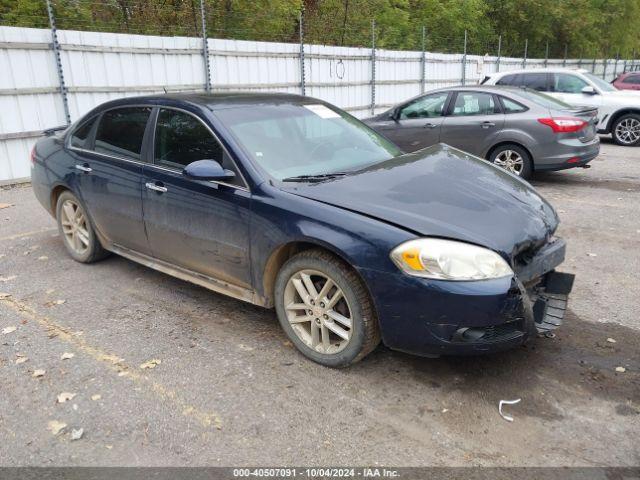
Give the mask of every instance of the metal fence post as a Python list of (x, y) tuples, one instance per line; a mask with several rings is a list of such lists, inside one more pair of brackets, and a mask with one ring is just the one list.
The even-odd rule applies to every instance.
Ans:
[(632, 57), (631, 70), (634, 71), (635, 71), (636, 61), (636, 50), (634, 49), (632, 53)]
[(206, 18), (205, 13), (204, 0), (200, 0), (201, 19), (202, 25), (202, 43), (203, 41), (202, 53), (204, 62), (205, 76), (205, 91), (210, 93), (211, 89), (210, 66), (209, 59), (208, 43), (206, 27)]
[(607, 58), (603, 59), (603, 68), (602, 79), (604, 80), (606, 76), (607, 64)]
[(425, 89), (426, 73), (426, 27), (422, 25), (422, 46), (421, 69), (421, 78), (420, 93), (424, 93)]
[(523, 69), (526, 68), (527, 58), (528, 43), (528, 39), (525, 39), (524, 55), (523, 60), (522, 67)]
[(463, 51), (462, 64), (461, 79), (461, 83), (464, 87), (466, 80), (466, 69), (467, 47), (467, 31), (465, 28), (464, 35), (464, 42)]
[(50, 0), (46, 0), (46, 2), (49, 20), (52, 38), (52, 48), (54, 53), (56, 64), (59, 83), (59, 89), (62, 99), (65, 119), (68, 126), (71, 122), (69, 107), (68, 103), (67, 90), (65, 83), (63, 69), (60, 52), (60, 45), (58, 41), (57, 32), (54, 13), (51, 2)]
[(619, 50), (616, 54), (614, 69), (614, 75), (613, 73), (614, 79), (617, 77), (617, 71), (619, 59), (620, 53), (619, 55)]
[(376, 92), (376, 48), (375, 43), (376, 39), (375, 30), (375, 19), (371, 21), (371, 87), (371, 114), (374, 115), (375, 114)]
[(496, 64), (496, 72), (499, 72), (500, 68), (501, 54), (501, 49), (502, 37), (503, 36), (499, 35), (498, 42), (498, 48)]
[(595, 74), (596, 63), (596, 59), (594, 58), (592, 62), (592, 66), (591, 71), (592, 74)]
[(300, 83), (301, 93), (304, 97), (306, 94), (305, 64), (304, 38), (304, 22), (303, 11), (301, 10), (299, 14), (299, 32), (300, 52), (299, 56), (300, 68)]
[(568, 54), (568, 44), (565, 44), (564, 54), (563, 63), (563, 68), (566, 67), (567, 58)]
[(549, 48), (549, 43), (547, 40), (546, 44), (545, 53), (544, 63), (544, 67), (547, 68), (548, 64)]

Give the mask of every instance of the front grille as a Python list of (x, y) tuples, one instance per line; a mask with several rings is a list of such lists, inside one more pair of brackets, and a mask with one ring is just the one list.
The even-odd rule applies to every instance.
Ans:
[(501, 324), (484, 327), (459, 328), (454, 334), (451, 341), (457, 343), (491, 343), (510, 340), (518, 337), (524, 334), (523, 327), (524, 319), (517, 320)]

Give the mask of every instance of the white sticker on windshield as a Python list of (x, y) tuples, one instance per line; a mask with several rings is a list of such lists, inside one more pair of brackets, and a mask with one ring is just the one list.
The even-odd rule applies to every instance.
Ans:
[(312, 112), (324, 119), (335, 118), (340, 118), (340, 115), (324, 105), (320, 104), (308, 104), (303, 106)]

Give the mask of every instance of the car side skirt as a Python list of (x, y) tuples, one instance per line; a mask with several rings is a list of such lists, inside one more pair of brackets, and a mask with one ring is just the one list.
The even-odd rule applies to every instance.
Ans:
[(267, 308), (271, 307), (269, 301), (253, 290), (231, 284), (215, 278), (203, 275), (181, 267), (176, 266), (166, 262), (115, 244), (110, 244), (104, 245), (105, 249), (131, 260), (153, 269), (180, 279), (186, 281), (193, 283), (208, 289), (243, 301)]

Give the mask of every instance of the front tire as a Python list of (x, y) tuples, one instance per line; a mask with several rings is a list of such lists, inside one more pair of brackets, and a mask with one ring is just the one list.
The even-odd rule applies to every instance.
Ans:
[(276, 311), (280, 323), (287, 336), (303, 355), (320, 364), (330, 367), (345, 367), (360, 360), (373, 350), (380, 343), (380, 334), (374, 307), (367, 290), (358, 275), (346, 264), (327, 252), (320, 250), (308, 250), (294, 256), (285, 263), (277, 275), (274, 294)]
[(85, 209), (77, 197), (69, 191), (65, 191), (58, 198), (56, 205), (56, 217), (58, 225), (58, 229), (64, 244), (68, 252), (73, 259), (82, 263), (91, 263), (101, 259), (109, 254), (101, 245)]
[(618, 145), (625, 146), (636, 146), (640, 145), (640, 115), (635, 113), (624, 115), (615, 121), (611, 131), (614, 142)]
[(489, 157), (489, 161), (517, 176), (524, 179), (529, 179), (533, 173), (532, 159), (528, 152), (520, 146), (515, 144), (505, 144), (493, 149)]

